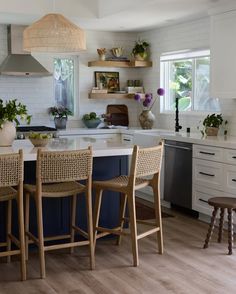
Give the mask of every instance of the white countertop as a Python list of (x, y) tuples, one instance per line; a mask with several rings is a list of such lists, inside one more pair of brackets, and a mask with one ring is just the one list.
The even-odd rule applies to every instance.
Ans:
[[(51, 151), (74, 150), (84, 149), (91, 145), (93, 149), (93, 156), (96, 157), (113, 156), (124, 155), (128, 155), (132, 154), (133, 146), (128, 143), (124, 143), (119, 139), (107, 139), (93, 138), (92, 136), (84, 137), (69, 136), (68, 138), (61, 138), (51, 139), (50, 142), (47, 146), (41, 149)], [(32, 144), (28, 139), (23, 140), (15, 140), (11, 147), (0, 147), (0, 154), (4, 154), (9, 153), (16, 152), (20, 149), (23, 149), (24, 157), (24, 161), (29, 161), (36, 160), (37, 149)]]

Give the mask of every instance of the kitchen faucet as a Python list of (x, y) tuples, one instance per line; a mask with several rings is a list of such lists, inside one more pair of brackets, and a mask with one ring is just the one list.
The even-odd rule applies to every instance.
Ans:
[(178, 108), (179, 104), (179, 98), (176, 98), (175, 101), (175, 110), (176, 108), (175, 115), (175, 132), (179, 132), (180, 129), (182, 129), (182, 126), (179, 125), (179, 106)]

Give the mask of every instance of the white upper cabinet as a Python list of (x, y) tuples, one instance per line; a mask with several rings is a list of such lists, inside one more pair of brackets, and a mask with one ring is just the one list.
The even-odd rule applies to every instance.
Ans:
[(211, 96), (215, 98), (236, 98), (236, 10), (212, 16), (211, 19)]

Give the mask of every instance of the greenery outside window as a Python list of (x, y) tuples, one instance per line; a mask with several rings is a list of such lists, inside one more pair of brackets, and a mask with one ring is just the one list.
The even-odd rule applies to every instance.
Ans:
[(210, 85), (210, 50), (200, 50), (202, 51), (180, 52), (169, 54), (161, 55), (161, 85), (165, 90), (165, 96), (162, 100), (161, 107), (162, 112), (175, 111), (175, 102), (176, 98), (179, 98), (179, 110), (187, 112), (194, 111), (216, 111), (214, 112), (220, 111), (219, 100), (211, 97), (209, 91)]
[(70, 58), (54, 58), (54, 92), (55, 102), (56, 106), (62, 106), (68, 108), (74, 115), (75, 109), (75, 97), (74, 76), (74, 59)]

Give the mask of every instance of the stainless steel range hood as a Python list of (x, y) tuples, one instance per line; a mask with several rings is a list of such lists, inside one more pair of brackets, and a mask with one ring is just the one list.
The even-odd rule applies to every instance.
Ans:
[(25, 53), (22, 48), (23, 48), (23, 31), (25, 26), (10, 25), (7, 29), (8, 31), (8, 55), (1, 65), (0, 68), (0, 74), (4, 75), (13, 76), (37, 76), (39, 77), (52, 75), (47, 69), (38, 62), (34, 57), (29, 54)]

